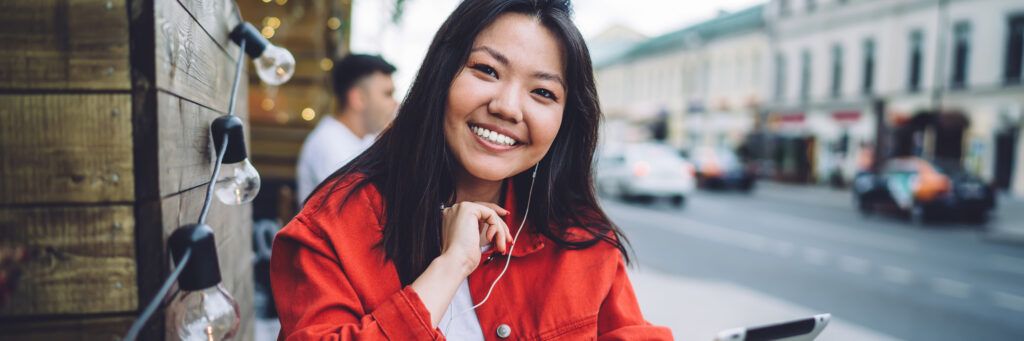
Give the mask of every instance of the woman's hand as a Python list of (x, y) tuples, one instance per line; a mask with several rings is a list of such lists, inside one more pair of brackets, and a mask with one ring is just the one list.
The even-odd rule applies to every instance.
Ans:
[(501, 217), (507, 215), (508, 211), (493, 203), (479, 202), (461, 202), (443, 210), (442, 235), (442, 256), (449, 257), (454, 261), (461, 263), (465, 267), (467, 276), (474, 270), (479, 263), (481, 255), (480, 247), (493, 243), (496, 251), (503, 254), (507, 252), (507, 243), (512, 241), (510, 230)]

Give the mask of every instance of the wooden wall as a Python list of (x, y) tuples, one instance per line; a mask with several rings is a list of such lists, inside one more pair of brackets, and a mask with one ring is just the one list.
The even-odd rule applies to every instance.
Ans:
[[(212, 168), (209, 123), (227, 110), (235, 60), (241, 51), (228, 40), (228, 32), (239, 20), (232, 0), (4, 0), (0, 6), (0, 82), (0, 245), (30, 246), (35, 256), (25, 266), (12, 300), (0, 308), (0, 334), (4, 340), (111, 340), (122, 336), (145, 303), (150, 300), (170, 269), (164, 241), (176, 227), (196, 221)], [(242, 324), (239, 341), (253, 338), (251, 224), (251, 206), (225, 206), (215, 200), (208, 221), (215, 229), (224, 283), (242, 307)], [(164, 334), (162, 314), (153, 318), (141, 340), (162, 339)], [(248, 120), (247, 87), (240, 87), (238, 114)]]

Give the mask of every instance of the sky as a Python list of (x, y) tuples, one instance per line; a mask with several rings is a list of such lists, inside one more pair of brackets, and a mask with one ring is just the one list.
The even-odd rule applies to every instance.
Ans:
[[(354, 0), (353, 6), (351, 46), (354, 53), (380, 54), (398, 68), (394, 76), (397, 97), (404, 96), (437, 29), (458, 4), (459, 0), (406, 0), (404, 14), (400, 22), (396, 24), (390, 21), (394, 0)], [(584, 37), (591, 38), (610, 26), (620, 24), (652, 37), (714, 17), (720, 10), (735, 11), (766, 1), (759, 0), (581, 0), (573, 2), (575, 12), (574, 19)]]

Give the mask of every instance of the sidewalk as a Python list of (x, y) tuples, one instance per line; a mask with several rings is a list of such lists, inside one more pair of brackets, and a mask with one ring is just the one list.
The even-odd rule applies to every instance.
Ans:
[(1007, 194), (1001, 194), (997, 199), (997, 205), (996, 209), (993, 213), (992, 219), (987, 226), (986, 231), (985, 239), (992, 241), (1024, 245), (1024, 198), (1015, 197)]
[[(669, 275), (647, 268), (631, 270), (630, 275), (642, 311), (649, 322), (671, 328), (676, 340), (713, 340), (718, 332), (730, 328), (760, 325), (807, 317), (823, 312), (772, 297), (731, 283), (703, 280)], [(833, 315), (831, 322), (817, 340), (895, 340), (895, 338), (849, 322), (842, 316)]]

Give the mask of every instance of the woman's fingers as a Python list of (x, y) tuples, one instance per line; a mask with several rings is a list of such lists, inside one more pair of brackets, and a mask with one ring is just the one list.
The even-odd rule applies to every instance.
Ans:
[(496, 204), (487, 202), (474, 202), (476, 203), (491, 209), (501, 216), (503, 216), (508, 215), (509, 211)]

